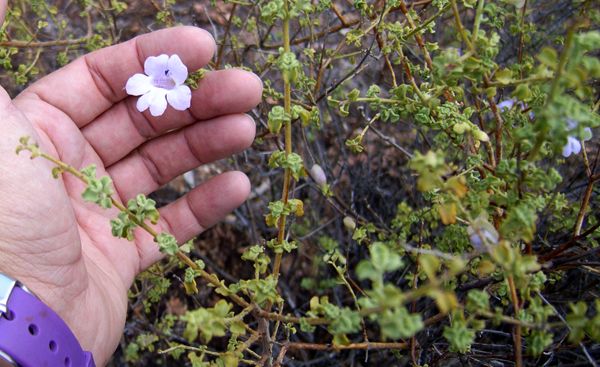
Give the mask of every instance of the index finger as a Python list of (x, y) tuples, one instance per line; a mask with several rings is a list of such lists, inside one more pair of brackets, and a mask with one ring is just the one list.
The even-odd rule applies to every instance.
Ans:
[(214, 39), (208, 32), (200, 28), (186, 26), (161, 30), (136, 37), (128, 41), (84, 55), (66, 66), (40, 80), (25, 90), (22, 94), (33, 93), (41, 99), (66, 113), (80, 128), (92, 121), (114, 104), (127, 96), (125, 86), (128, 79), (136, 73), (143, 73), (145, 58), (162, 54), (177, 54), (191, 72), (207, 64), (214, 53), (216, 46)]

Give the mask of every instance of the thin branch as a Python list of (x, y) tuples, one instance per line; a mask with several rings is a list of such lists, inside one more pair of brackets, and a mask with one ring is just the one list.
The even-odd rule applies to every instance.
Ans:
[(48, 47), (76, 45), (86, 43), (89, 39), (88, 35), (85, 37), (68, 40), (41, 41), (21, 41), (17, 40), (13, 41), (6, 41), (0, 42), (0, 47), (28, 48)]
[(282, 345), (290, 350), (298, 349), (307, 350), (335, 351), (346, 350), (363, 350), (386, 349), (408, 349), (408, 344), (403, 342), (396, 343), (392, 342), (373, 342), (353, 343), (346, 345), (320, 344), (314, 343), (289, 342)]

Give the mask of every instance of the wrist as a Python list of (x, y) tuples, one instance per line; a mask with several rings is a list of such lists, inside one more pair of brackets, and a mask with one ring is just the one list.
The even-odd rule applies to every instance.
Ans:
[(71, 367), (78, 366), (90, 367), (95, 365), (91, 353), (84, 351), (73, 333), (62, 319), (55, 312), (36, 297), (26, 288), (13, 279), (0, 273), (0, 358), (5, 360), (10, 365), (29, 367), (46, 365)]

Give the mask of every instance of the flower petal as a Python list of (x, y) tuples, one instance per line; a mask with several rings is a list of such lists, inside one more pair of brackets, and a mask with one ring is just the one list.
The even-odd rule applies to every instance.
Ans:
[(168, 60), (168, 65), (169, 75), (176, 83), (176, 85), (180, 85), (184, 83), (187, 78), (188, 74), (188, 70), (181, 60), (178, 55), (174, 54)]
[(137, 100), (136, 107), (139, 112), (144, 112), (150, 106), (151, 102), (152, 94), (149, 92), (143, 95)]
[(569, 135), (567, 143), (563, 148), (563, 150), (562, 154), (564, 157), (568, 157), (572, 154), (578, 154), (581, 150), (581, 145), (579, 141), (575, 138), (570, 136)]
[(169, 91), (166, 95), (167, 100), (172, 107), (177, 110), (181, 111), (185, 110), (190, 107), (191, 103), (191, 91), (189, 87), (185, 85), (180, 85)]
[(154, 88), (150, 93), (152, 94), (150, 106), (149, 105), (151, 115), (156, 117), (157, 116), (161, 116), (165, 111), (167, 107), (166, 93), (167, 91), (163, 89), (159, 88)]
[(147, 93), (152, 87), (151, 78), (143, 74), (138, 73), (129, 78), (126, 84), (126, 92), (130, 95), (138, 96)]
[(469, 238), (470, 238), (471, 246), (478, 251), (484, 251), (484, 244), (479, 234), (475, 233), (472, 233)]
[(483, 232), (483, 236), (489, 244), (497, 244), (499, 239), (499, 235), (495, 230), (491, 231), (492, 230), (483, 229), (482, 232)]
[(501, 111), (506, 111), (512, 109), (513, 105), (514, 105), (515, 101), (514, 99), (509, 99), (501, 101), (497, 104), (497, 108)]
[(575, 120), (570, 118), (567, 118), (567, 126), (569, 130), (573, 130), (573, 129), (577, 128), (578, 124), (579, 123)]
[(167, 105), (166, 98), (165, 99), (166, 92), (164, 89), (158, 88), (152, 88), (149, 92), (141, 96), (136, 103), (136, 107), (138, 111), (142, 112), (149, 108), (152, 116), (159, 116), (163, 114), (166, 109)]
[(151, 76), (164, 76), (167, 69), (168, 71), (168, 63), (169, 57), (165, 54), (157, 56), (151, 56), (147, 58), (144, 64), (144, 70), (146, 75)]

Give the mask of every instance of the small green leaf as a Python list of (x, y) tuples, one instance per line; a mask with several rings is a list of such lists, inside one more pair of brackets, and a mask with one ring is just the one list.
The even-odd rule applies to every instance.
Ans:
[(558, 60), (558, 55), (555, 49), (554, 49), (550, 47), (544, 47), (538, 55), (537, 57), (540, 62), (545, 65), (553, 69), (557, 68)]
[(514, 91), (513, 90), (512, 96), (519, 100), (526, 101), (530, 101), (532, 98), (532, 93), (528, 85), (526, 84), (519, 84)]
[(468, 312), (475, 313), (479, 311), (485, 311), (489, 310), (489, 294), (484, 290), (472, 289), (467, 294), (466, 306), (465, 307)]
[(441, 313), (445, 314), (457, 308), (458, 304), (458, 301), (455, 293), (451, 291), (447, 291), (439, 289), (433, 289), (428, 292), (428, 296), (434, 299), (438, 308)]
[(180, 318), (187, 323), (183, 335), (190, 343), (195, 341), (199, 334), (203, 341), (208, 343), (213, 337), (217, 337), (224, 336), (227, 330), (227, 324), (226, 320), (230, 315), (232, 305), (224, 300), (220, 300), (211, 308), (199, 308), (193, 311), (189, 311)]
[(419, 264), (429, 279), (436, 279), (436, 274), (440, 267), (440, 263), (439, 259), (435, 256), (431, 254), (420, 254), (418, 259)]
[(121, 238), (125, 238), (130, 241), (134, 240), (133, 229), (138, 225), (132, 221), (128, 214), (124, 212), (120, 212), (117, 218), (110, 220), (111, 227), (111, 231), (113, 236)]
[(246, 327), (245, 323), (241, 320), (236, 320), (230, 323), (230, 332), (235, 335), (245, 335), (246, 333)]
[(139, 223), (143, 223), (145, 220), (149, 220), (153, 224), (157, 224), (159, 217), (159, 213), (156, 207), (156, 202), (142, 194), (138, 194), (135, 199), (129, 199), (127, 206), (129, 211), (134, 215), (136, 219)]
[(196, 271), (194, 269), (190, 268), (186, 268), (184, 279), (184, 287), (187, 295), (193, 295), (198, 293), (199, 292), (195, 279), (196, 275)]
[(349, 148), (351, 152), (357, 154), (362, 152), (366, 149), (365, 148), (362, 144), (362, 135), (359, 135), (354, 138), (345, 140), (345, 146)]
[(99, 179), (96, 176), (96, 166), (93, 164), (79, 171), (86, 177), (88, 182), (86, 188), (82, 194), (82, 198), (86, 201), (95, 203), (103, 208), (107, 209), (112, 206), (111, 197), (114, 192), (112, 188), (112, 181), (108, 176), (104, 176)]
[(573, 343), (579, 343), (585, 336), (585, 329), (588, 324), (588, 319), (586, 315), (588, 307), (586, 303), (580, 300), (579, 302), (569, 305), (571, 312), (566, 316), (566, 320), (570, 328), (569, 341)]
[(462, 319), (458, 318), (453, 318), (451, 326), (445, 326), (444, 328), (443, 335), (449, 343), (450, 351), (455, 352), (462, 353), (466, 353), (470, 350), (475, 338), (475, 331), (467, 327), (466, 323)]
[(499, 82), (503, 84), (507, 84), (511, 82), (512, 80), (512, 71), (508, 69), (505, 68), (500, 70), (495, 73), (495, 79)]
[(282, 52), (280, 56), (277, 61), (277, 65), (282, 73), (284, 81), (294, 84), (301, 72), (302, 68), (302, 64), (297, 60), (296, 55), (292, 52)]
[(284, 124), (291, 122), (291, 116), (286, 112), (282, 106), (274, 106), (268, 114), (268, 123), (269, 131), (274, 134), (278, 134)]
[(384, 272), (389, 272), (397, 270), (402, 267), (403, 263), (401, 258), (399, 254), (391, 250), (388, 246), (381, 242), (376, 242), (371, 245), (369, 249), (371, 257), (371, 261), (374, 268), (378, 269)]
[(384, 337), (395, 339), (405, 339), (411, 337), (424, 328), (424, 324), (421, 315), (417, 313), (409, 313), (405, 307), (400, 307), (391, 311), (386, 309), (382, 314), (379, 323), (381, 328), (381, 332)]
[(170, 255), (175, 255), (179, 251), (179, 247), (177, 241), (174, 236), (168, 233), (163, 232), (158, 234), (155, 240), (159, 246), (160, 252)]

